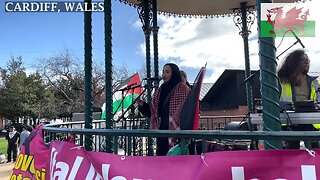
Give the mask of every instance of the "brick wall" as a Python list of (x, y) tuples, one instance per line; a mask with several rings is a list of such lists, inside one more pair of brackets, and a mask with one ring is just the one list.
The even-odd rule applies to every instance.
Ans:
[(206, 116), (223, 116), (225, 117), (217, 118), (201, 118), (199, 123), (199, 129), (214, 130), (223, 129), (225, 125), (232, 121), (239, 121), (243, 120), (243, 117), (227, 117), (230, 116), (245, 116), (248, 112), (247, 106), (239, 106), (239, 108), (237, 109), (217, 110), (205, 111), (201, 111), (201, 117)]

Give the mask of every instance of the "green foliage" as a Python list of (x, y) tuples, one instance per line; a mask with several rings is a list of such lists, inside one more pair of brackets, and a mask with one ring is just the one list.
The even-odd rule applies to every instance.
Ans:
[[(16, 58), (12, 58), (7, 65), (6, 69), (1, 69), (1, 76), (3, 84), (0, 90), (0, 108), (1, 116), (11, 120), (16, 121), (20, 117), (30, 117), (35, 118), (42, 115), (42, 105), (49, 106), (53, 99), (53, 95), (47, 87), (43, 82), (39, 73), (34, 73), (27, 75), (23, 66), (21, 57)], [(54, 116), (54, 113), (49, 113), (50, 117)]]
[(1, 69), (1, 75), (3, 83), (3, 85), (1, 88), (0, 97), (1, 95), (0, 104), (0, 109), (2, 114), (1, 115), (5, 117), (10, 119), (15, 120), (19, 117), (25, 115), (27, 110), (25, 105), (27, 102), (27, 90), (25, 87), (26, 80), (27, 76), (26, 75), (25, 70), (22, 66), (22, 61), (20, 56), (16, 59), (12, 58), (10, 62), (8, 63), (7, 68), (8, 69)]
[(4, 155), (5, 153), (6, 158), (7, 156), (7, 140), (4, 138), (0, 138), (0, 153), (1, 151)]
[[(11, 120), (15, 123), (18, 118), (30, 118), (34, 119), (41, 118), (53, 118), (70, 116), (75, 112), (84, 112), (84, 65), (78, 61), (67, 51), (58, 56), (41, 59), (34, 67), (37, 72), (26, 73), (26, 69), (23, 66), (23, 62), (21, 57), (16, 58), (12, 57), (5, 68), (0, 68), (0, 74), (1, 78), (0, 83), (0, 117)], [(97, 107), (101, 107), (105, 100), (105, 77), (104, 66), (100, 65), (93, 65), (92, 74), (92, 86), (93, 106)], [(119, 81), (128, 77), (128, 72), (125, 66), (118, 68), (114, 66), (113, 79), (115, 84)]]

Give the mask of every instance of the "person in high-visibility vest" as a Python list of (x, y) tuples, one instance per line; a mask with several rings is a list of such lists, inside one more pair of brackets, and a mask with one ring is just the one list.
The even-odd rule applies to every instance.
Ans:
[[(287, 103), (291, 103), (297, 101), (314, 100), (315, 102), (318, 98), (317, 97), (316, 89), (318, 85), (317, 77), (315, 77), (308, 75), (310, 64), (310, 60), (304, 50), (295, 50), (286, 56), (280, 67), (278, 71), (278, 76), (280, 80), (282, 90), (280, 99), (280, 103), (286, 102)], [(290, 125), (290, 129), (293, 131), (318, 131), (320, 128), (320, 124), (300, 124), (298, 125)], [(287, 141), (287, 149), (300, 149), (300, 141)], [(314, 147), (318, 147), (319, 143), (317, 142), (312, 145)], [(288, 129), (288, 127), (284, 124), (282, 129)]]

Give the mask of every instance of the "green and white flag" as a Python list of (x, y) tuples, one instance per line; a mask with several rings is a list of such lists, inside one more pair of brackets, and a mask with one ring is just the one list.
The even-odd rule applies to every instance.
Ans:
[[(120, 115), (121, 117), (122, 113), (122, 112), (126, 110), (132, 103), (132, 101), (142, 93), (141, 82), (138, 73), (136, 73), (130, 77), (117, 86), (114, 90), (113, 99), (113, 113), (115, 121)], [(106, 115), (105, 108), (105, 102), (102, 107), (102, 112), (101, 119), (105, 119)]]
[(315, 37), (315, 15), (312, 14), (315, 13), (310, 7), (309, 9), (310, 3), (261, 3), (261, 27), (260, 29), (261, 37), (282, 37), (284, 36), (289, 37), (293, 36), (292, 30), (298, 37)]

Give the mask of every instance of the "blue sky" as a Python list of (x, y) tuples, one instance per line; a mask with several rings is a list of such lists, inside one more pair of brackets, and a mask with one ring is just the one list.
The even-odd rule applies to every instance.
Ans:
[[(4, 1), (0, 1), (0, 5), (1, 9), (0, 14), (0, 37), (1, 41), (0, 46), (0, 66), (3, 67), (12, 56), (22, 56), (25, 66), (28, 67), (38, 59), (57, 55), (66, 49), (71, 51), (71, 54), (79, 58), (83, 58), (84, 50), (84, 42), (83, 13), (76, 12), (54, 13), (12, 13), (4, 12)], [(126, 64), (131, 71), (134, 71), (144, 63), (144, 55), (139, 52), (139, 44), (143, 43), (144, 37), (142, 30), (132, 25), (139, 19), (135, 9), (120, 3), (117, 1), (113, 1), (113, 61), (115, 65), (121, 65)], [(100, 62), (104, 62), (104, 30), (103, 13), (95, 12), (93, 15), (93, 61)]]
[[(244, 64), (243, 41), (239, 33), (238, 29), (232, 21), (232, 17), (226, 18), (210, 18), (206, 19), (194, 18), (177, 18), (158, 15), (158, 23), (160, 27), (159, 34), (159, 43), (160, 75), (161, 73), (162, 65), (168, 62), (173, 62), (178, 64), (180, 68), (186, 71), (189, 77), (189, 81), (193, 81), (197, 73), (204, 64), (207, 63), (207, 70), (205, 78), (205, 82), (209, 82), (213, 83), (221, 74), (226, 69), (244, 69)], [(4, 1), (0, 1), (0, 67), (5, 66), (12, 56), (22, 56), (25, 66), (28, 68), (40, 58), (46, 58), (58, 55), (68, 49), (72, 55), (79, 59), (83, 59), (84, 53), (83, 47), (84, 41), (83, 13), (70, 12), (62, 13), (8, 13), (4, 12)], [(136, 9), (120, 2), (116, 0), (112, 0), (113, 52), (113, 62), (115, 66), (126, 66), (131, 73), (141, 70), (145, 65), (145, 59), (144, 36)], [(104, 61), (104, 34), (103, 13), (93, 13), (93, 61), (102, 64)], [(301, 38), (311, 59), (311, 71), (319, 72), (320, 67), (319, 32), (319, 27), (316, 26), (316, 38)], [(251, 29), (252, 32), (249, 37), (250, 65), (252, 69), (259, 69), (259, 63), (258, 52), (257, 27), (256, 20)], [(285, 38), (278, 50), (278, 54), (295, 42), (295, 38)], [(319, 1), (313, 0), (311, 7), (315, 8), (320, 6)], [(320, 19), (320, 13), (311, 10), (310, 15), (317, 15), (316, 19)], [(278, 45), (281, 39), (276, 37), (276, 45)], [(301, 48), (297, 44), (292, 49)]]

